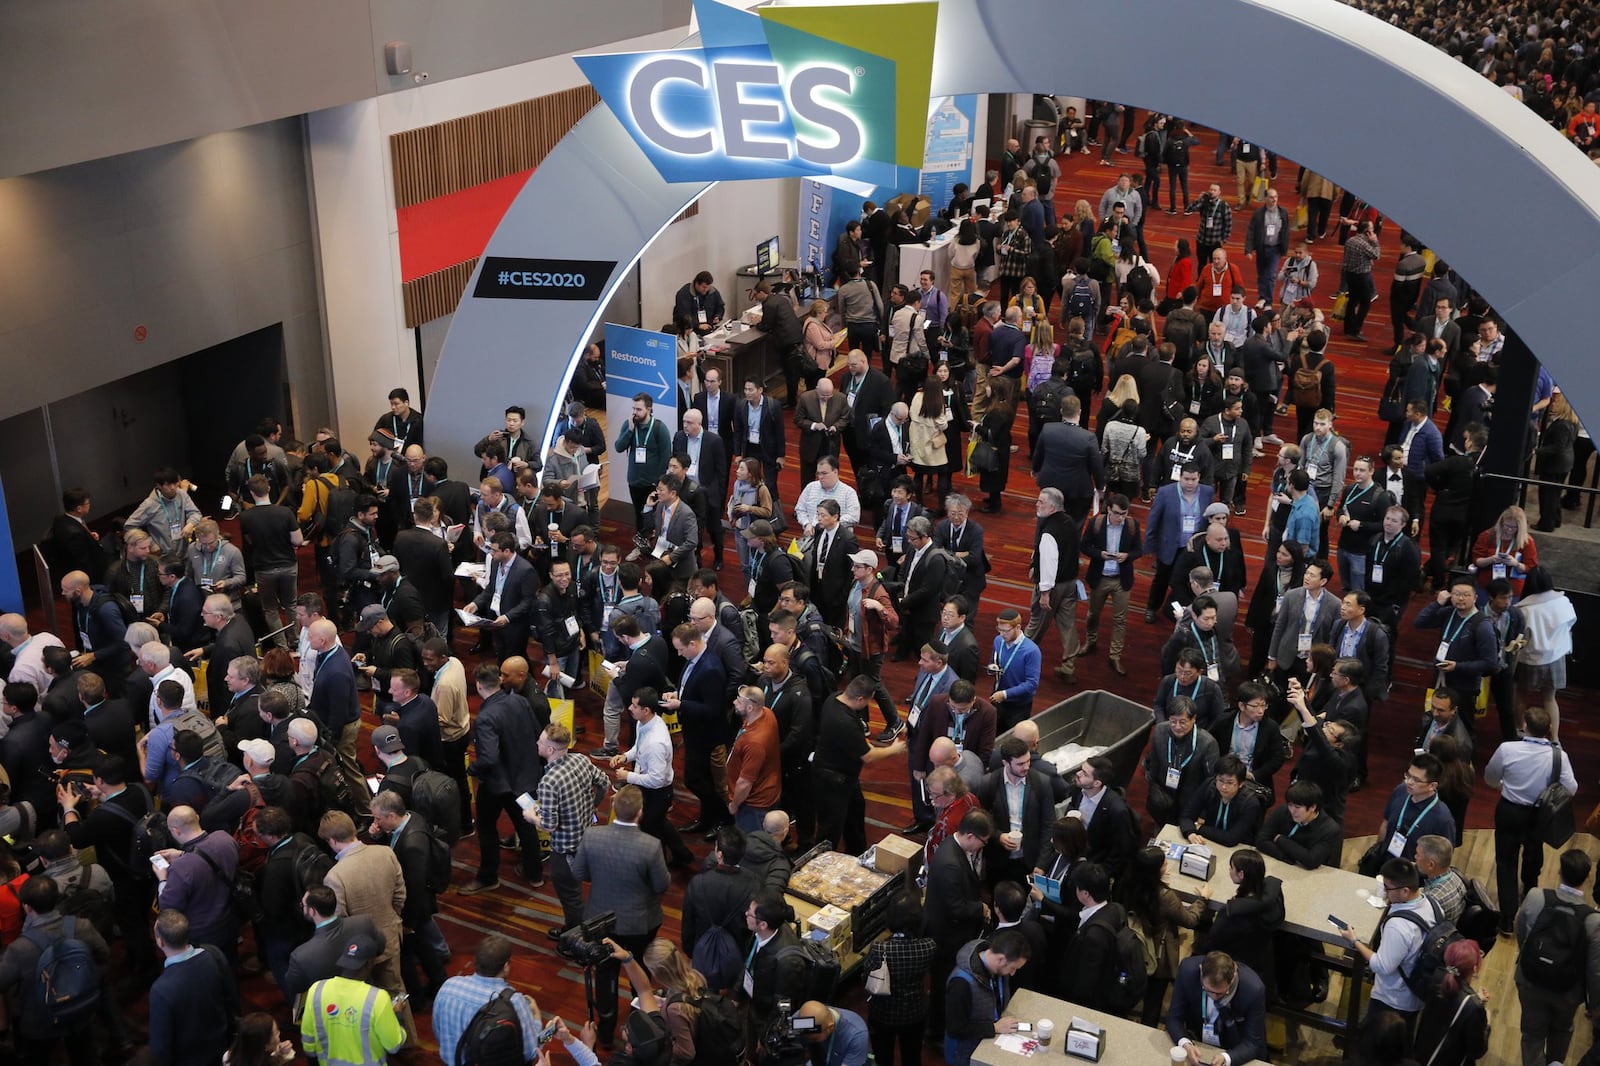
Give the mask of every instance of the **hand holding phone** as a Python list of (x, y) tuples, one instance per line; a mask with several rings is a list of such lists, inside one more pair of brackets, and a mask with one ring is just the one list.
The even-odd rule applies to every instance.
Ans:
[(537, 1036), (536, 1041), (537, 1046), (542, 1048), (554, 1038), (561, 1023), (559, 1016), (552, 1018)]
[(1349, 924), (1336, 916), (1329, 914), (1328, 921), (1334, 926), (1342, 932), (1350, 928)]

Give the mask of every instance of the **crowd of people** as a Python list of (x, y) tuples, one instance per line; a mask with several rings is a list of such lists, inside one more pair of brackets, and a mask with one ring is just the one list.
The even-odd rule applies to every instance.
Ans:
[[(1518, 431), (1542, 479), (1580, 484), (1593, 446), (1542, 370), (1529, 412), (1494, 409), (1503, 337), (1490, 308), (1405, 233), (1389, 292), (1394, 333), (1380, 455), (1361, 455), (1337, 429), (1339, 371), (1312, 246), (1339, 238), (1345, 343), (1364, 344), (1383, 219), (1315, 174), (1302, 172), (1303, 222), (1279, 202), (1275, 155), (1225, 134), (1215, 156), (1238, 180), (1189, 199), (1188, 152), (1201, 142), (1180, 119), (1101, 104), (1026, 155), (1014, 140), (981, 208), (965, 185), (945, 213), (958, 232), (950, 276), (886, 287), (890, 249), (923, 231), (869, 202), (835, 250), (836, 298), (803, 316), (783, 291), (757, 294), (788, 374), (784, 397), (702, 365), (694, 340), (726, 313), (708, 272), (677, 294), (681, 399), (673, 425), (640, 393), (625, 425), (600, 427), (600, 348), (586, 351), (546, 452), (517, 405), (477, 445), (469, 479), (427, 450), (423, 416), (397, 387), (357, 457), (328, 429), (294, 442), (270, 419), (237, 445), (222, 478), (238, 524), (206, 518), (179, 471), (165, 468), (114, 536), (89, 528), (90, 495), (68, 489), (48, 543), (68, 614), (60, 636), (0, 615), (0, 876), (0, 989), (15, 994), (10, 1037), (25, 1062), (146, 1059), (160, 1064), (375, 1063), (416, 1044), (423, 1014), (445, 1062), (545, 1061), (555, 1040), (580, 1064), (769, 1061), (920, 1063), (925, 1040), (962, 1065), (984, 1039), (1022, 1028), (1006, 1003), (1019, 987), (1162, 1026), (1193, 1065), (1267, 1057), (1265, 1012), (1327, 998), (1323, 948), (1284, 929), (1286, 884), (1266, 865), (1339, 866), (1347, 835), (1376, 838), (1359, 869), (1380, 879), (1386, 909), (1374, 944), (1345, 933), (1375, 979), (1359, 1047), (1368, 1062), (1474, 1063), (1486, 1052), (1491, 1010), (1472, 982), (1496, 937), (1515, 938), (1523, 1063), (1562, 1061), (1580, 1004), (1600, 1005), (1600, 928), (1583, 851), (1560, 854), (1560, 887), (1542, 890), (1541, 796), (1551, 781), (1579, 790), (1558, 729), (1575, 613), (1537, 552), (1569, 501), (1541, 489), (1536, 531), (1516, 505), (1485, 530), (1467, 524), (1488, 433)], [(834, 1003), (835, 975), (800, 938), (784, 892), (795, 860), (819, 843), (855, 855), (869, 847), (862, 772), (900, 759), (920, 872), (888, 901), (887, 935), (866, 951), (866, 1016)], [(1390, 2), (1363, 5), (1463, 57), (1591, 148), (1593, 27), (1519, 23), (1519, 11), (1446, 12)], [(485, 934), (462, 975), (436, 919), (441, 893), (497, 893), (508, 854), (523, 884), (559, 902), (552, 946), (592, 976), (592, 1021), (569, 1026), (511, 987), (513, 941)], [(1033, 719), (1045, 669), (1068, 687), (1099, 646), (1109, 600), (1108, 669), (1125, 678), (1135, 653), (1159, 660), (1159, 678), (1118, 683), (1154, 712), (1137, 804), (1109, 758), (1052, 765)], [(1347, 797), (1365, 786), (1377, 717), (1407, 714), (1389, 696), (1404, 629), (1439, 630), (1428, 701), (1406, 770), (1375, 824), (1350, 824)], [(1231, 900), (1184, 899), (1166, 882), (1167, 850), (1144, 842), (1166, 826), (1187, 842), (1230, 848)], [(1015, 451), (1034, 477), (1034, 534), (1026, 571), (995, 563), (979, 516), (1005, 510)], [(1056, 223), (1059, 151), (1133, 151), (1145, 164)], [(1501, 795), (1494, 814), (1496, 896), (1487, 900), (1452, 865), (1478, 774)], [(1162, 280), (1143, 237), (1165, 176), (1169, 211), (1199, 216)], [(610, 457), (632, 522), (606, 525), (584, 471)], [(238, 975), (269, 974), (288, 1013), (241, 1012)], [(985, 632), (979, 614), (994, 570), (1029, 591)], [(677, 868), (686, 874), (680, 938), (664, 938), (662, 899)], [(471, 836), (477, 869), (453, 885), (452, 849)], [(1127, 627), (1135, 581), (1145, 581), (1142, 640)], [(148, 992), (148, 1030), (124, 1016), (124, 1001)], [(887, 662), (916, 663), (911, 683), (891, 688)], [(1476, 915), (1482, 936), (1433, 936)], [(798, 494), (781, 491), (798, 436)], [(843, 368), (835, 360), (830, 314), (846, 333)], [(1267, 544), (1259, 568), (1246, 557), (1244, 533)], [(299, 588), (307, 554), (319, 587)], [(621, 976), (637, 1001), (619, 1012)]]

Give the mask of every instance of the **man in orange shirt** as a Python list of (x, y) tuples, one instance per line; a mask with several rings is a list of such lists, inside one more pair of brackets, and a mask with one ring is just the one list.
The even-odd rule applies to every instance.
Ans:
[(728, 808), (739, 828), (748, 833), (761, 829), (766, 812), (778, 804), (781, 791), (781, 768), (779, 731), (774, 715), (764, 704), (763, 690), (757, 686), (742, 686), (733, 704), (742, 724), (727, 758), (726, 771), (730, 796)]
[(1200, 267), (1196, 284), (1198, 295), (1195, 309), (1208, 319), (1212, 318), (1218, 310), (1227, 305), (1232, 294), (1236, 290), (1242, 293), (1246, 291), (1244, 278), (1238, 266), (1230, 262), (1224, 248), (1218, 247), (1213, 249), (1206, 263)]

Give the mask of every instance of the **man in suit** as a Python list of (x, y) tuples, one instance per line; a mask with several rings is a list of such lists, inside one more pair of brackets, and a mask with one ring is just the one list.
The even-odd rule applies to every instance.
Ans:
[(1428, 712), (1423, 718), (1420, 729), (1412, 748), (1426, 751), (1434, 738), (1442, 735), (1452, 737), (1460, 747), (1462, 756), (1470, 765), (1474, 760), (1475, 745), (1473, 735), (1460, 711), (1461, 697), (1454, 689), (1447, 687), (1433, 689)]
[(931, 639), (938, 624), (946, 577), (947, 564), (944, 556), (933, 550), (932, 523), (925, 514), (909, 520), (905, 530), (906, 553), (897, 572), (901, 582), (900, 602), (898, 608), (900, 620), (900, 648), (896, 659), (907, 658)]
[(536, 888), (543, 885), (542, 864), (535, 829), (525, 821), (515, 799), (521, 794), (536, 792), (544, 768), (536, 751), (541, 725), (525, 698), (502, 688), (499, 668), (491, 663), (480, 663), (472, 677), (483, 702), (475, 720), (473, 733), (476, 757), (468, 767), (469, 775), (478, 779), (476, 825), (479, 848), (479, 869), (473, 881), (459, 890), (464, 897), (499, 887), (500, 850), (499, 821), (502, 813), (507, 814), (521, 844), (523, 876)]
[(1028, 573), (1033, 587), (1030, 605), (1030, 621), (1025, 634), (1036, 643), (1040, 643), (1047, 626), (1054, 621), (1062, 646), (1062, 659), (1053, 672), (1069, 685), (1075, 683), (1075, 666), (1079, 648), (1074, 615), (1078, 602), (1079, 532), (1077, 520), (1063, 508), (1062, 492), (1054, 487), (1039, 490), (1036, 506), (1038, 521)]
[(619, 753), (622, 717), (635, 691), (645, 686), (662, 693), (673, 688), (668, 669), (669, 655), (664, 641), (654, 634), (642, 631), (638, 619), (630, 614), (619, 613), (612, 618), (611, 633), (629, 651), (621, 671), (612, 679), (603, 710), (604, 743), (602, 748), (590, 752), (593, 757), (610, 759)]
[[(942, 843), (934, 854), (927, 873), (927, 889), (923, 917), (923, 934), (935, 940), (935, 950), (929, 965), (930, 987), (942, 990), (952, 969), (961, 946), (981, 936), (990, 912), (982, 900), (982, 885), (975, 863), (995, 832), (996, 823), (985, 810), (971, 810), (963, 817), (955, 832)], [(943, 1032), (944, 996), (936, 993), (928, 999), (931, 1031)]]
[[(559, 485), (549, 482), (539, 489), (538, 502), (533, 505), (528, 520), (534, 544), (529, 552), (542, 579), (548, 580), (550, 565), (556, 559), (571, 559), (569, 544), (573, 531), (589, 523), (589, 516), (583, 507), (569, 499)], [(532, 477), (525, 471), (519, 478), (519, 489), (524, 484), (522, 477)]]
[(704, 638), (692, 622), (679, 625), (672, 633), (673, 645), (685, 663), (676, 685), (662, 695), (661, 707), (677, 713), (681, 725), (684, 748), (684, 784), (699, 801), (699, 816), (683, 828), (683, 832), (713, 834), (732, 821), (727, 812), (725, 770), (728, 747), (732, 740), (732, 730), (727, 714), (729, 682), (720, 657), (708, 649)]
[(411, 809), (398, 791), (384, 790), (374, 797), (372, 832), (379, 842), (386, 843), (399, 860), (406, 886), (406, 902), (401, 912), (404, 931), (401, 947), (402, 972), (408, 989), (420, 999), (431, 1001), (446, 979), (445, 966), (451, 953), (434, 919), (438, 909), (436, 894), (429, 885), (432, 860), (432, 830), (421, 813)]
[[(1211, 731), (1223, 756), (1234, 755), (1242, 761), (1246, 770), (1246, 779), (1266, 787), (1271, 793), (1274, 788), (1273, 776), (1285, 761), (1283, 738), (1277, 722), (1267, 716), (1269, 693), (1265, 686), (1256, 682), (1243, 682), (1236, 692), (1237, 712), (1214, 724)], [(1218, 774), (1222, 773), (1220, 760)]]
[[(626, 785), (618, 789), (612, 803), (612, 823), (594, 826), (586, 830), (571, 865), (574, 875), (590, 884), (584, 912), (586, 922), (609, 912), (617, 917), (612, 939), (637, 958), (643, 955), (662, 923), (661, 899), (671, 882), (659, 841), (639, 830), (644, 803), (643, 792), (635, 785)], [(611, 1045), (616, 1029), (619, 964), (609, 958), (595, 967), (595, 998), (598, 1037), (602, 1046)]]
[(414, 523), (414, 508), (418, 501), (435, 494), (437, 482), (425, 471), (426, 453), (420, 444), (413, 442), (406, 445), (403, 452), (404, 464), (393, 464), (389, 472), (387, 484), (387, 503), (394, 528), (398, 531), (407, 529)]
[(1102, 452), (1094, 434), (1080, 426), (1081, 402), (1075, 395), (1068, 394), (1061, 399), (1061, 421), (1043, 426), (1033, 452), (1032, 467), (1036, 483), (1041, 488), (1056, 488), (1063, 494), (1065, 509), (1079, 525), (1088, 517), (1096, 491), (1105, 486)]
[(1444, 590), (1452, 561), (1461, 550), (1467, 535), (1467, 514), (1475, 488), (1478, 458), (1487, 441), (1487, 430), (1481, 425), (1469, 427), (1463, 439), (1464, 453), (1451, 455), (1427, 465), (1423, 471), (1425, 481), (1435, 497), (1429, 513), (1429, 532), (1430, 554), (1427, 568), (1435, 593)]
[[(218, 946), (201, 941), (198, 928), (191, 937), (191, 923), (181, 909), (163, 908), (154, 922), (154, 941), (164, 957), (163, 969), (149, 989), (149, 1061), (164, 1066), (181, 1062), (218, 1062), (228, 1048), (230, 1027), (239, 1015), (239, 995), (233, 966)], [(75, 936), (90, 945), (97, 962), (109, 962), (109, 953), (92, 928), (75, 930)], [(24, 1009), (18, 1050), (30, 1061), (47, 1062), (53, 1057), (48, 1050), (42, 1055), (28, 1053), (28, 1010)], [(86, 1016), (76, 1026), (57, 1022), (55, 1028), (75, 1031), (67, 1040), (70, 1047), (88, 1027)], [(94, 1061), (92, 1038), (84, 1042), (89, 1053), (82, 1061)], [(35, 911), (29, 924), (38, 927), (40, 915)], [(28, 996), (25, 1003), (38, 1004), (42, 997)], [(25, 901), (32, 907), (36, 895), (31, 892)], [(31, 935), (37, 936), (48, 931), (41, 928)]]
[[(841, 384), (851, 415), (850, 425), (844, 436), (844, 446), (853, 468), (859, 492), (867, 492), (864, 471), (871, 467), (870, 440), (871, 431), (887, 416), (894, 402), (894, 390), (888, 378), (882, 371), (870, 366), (867, 355), (859, 349), (853, 349), (847, 357), (849, 374)], [(886, 476), (879, 474), (878, 493), (867, 493), (865, 499), (875, 501), (888, 481)]]
[(778, 498), (778, 473), (785, 461), (785, 421), (780, 403), (765, 396), (764, 385), (756, 376), (749, 376), (743, 383), (744, 400), (734, 406), (731, 449), (740, 457), (754, 457), (762, 462), (764, 480), (774, 499)]
[(336, 751), (339, 767), (356, 799), (358, 813), (365, 815), (366, 797), (370, 794), (365, 781), (365, 774), (356, 756), (356, 741), (359, 734), (360, 712), (353, 663), (339, 639), (337, 628), (330, 619), (319, 619), (311, 626), (310, 647), (317, 652), (316, 670), (307, 708), (326, 728), (327, 746)]
[[(891, 485), (906, 477), (910, 461), (909, 424), (910, 420), (909, 409), (904, 402), (896, 402), (890, 407), (888, 417), (877, 423), (868, 437), (869, 464), (876, 471), (878, 484)], [(917, 491), (913, 482), (912, 491)]]
[[(449, 478), (447, 461), (435, 454), (424, 461), (424, 470), (435, 482), (433, 497), (439, 500), (438, 519), (442, 527), (461, 525), (470, 528), (474, 515), (474, 507), (470, 489), (465, 482)], [(476, 550), (470, 536), (462, 536), (456, 540), (454, 548), (456, 562), (471, 561), (476, 557)]]
[(1190, 956), (1179, 964), (1166, 1021), (1167, 1033), (1177, 1046), (1187, 1052), (1189, 1066), (1198, 1066), (1202, 1059), (1197, 1042), (1209, 1029), (1215, 1038), (1206, 1042), (1222, 1047), (1229, 1062), (1240, 1064), (1268, 1056), (1265, 1021), (1266, 993), (1261, 979), (1250, 969), (1220, 951), (1202, 956)]
[(1492, 418), (1492, 408), (1497, 387), (1498, 367), (1491, 363), (1474, 364), (1479, 377), (1477, 383), (1463, 389), (1453, 405), (1445, 434), (1445, 444), (1450, 453), (1466, 451), (1465, 439), (1472, 424), (1488, 426)]
[(104, 582), (109, 559), (99, 542), (99, 536), (88, 528), (86, 521), (93, 504), (86, 489), (70, 488), (63, 492), (63, 511), (55, 516), (51, 523), (50, 542), (54, 549), (54, 563), (64, 571), (80, 570), (86, 573), (92, 585)]
[(1405, 422), (1398, 442), (1403, 452), (1406, 467), (1415, 474), (1422, 475), (1427, 466), (1445, 457), (1446, 453), (1442, 434), (1432, 419), (1431, 410), (1420, 401), (1408, 401), (1406, 405)]
[(980, 672), (981, 655), (975, 634), (968, 623), (972, 601), (961, 593), (946, 598), (941, 605), (939, 627), (935, 633), (935, 639), (946, 649), (947, 665), (956, 678), (975, 683)]
[(852, 574), (850, 556), (860, 550), (854, 531), (841, 521), (841, 509), (837, 501), (826, 499), (819, 502), (812, 550), (806, 573), (806, 582), (811, 589), (818, 610), (826, 624), (838, 628), (844, 628)]
[(1145, 554), (1155, 554), (1157, 562), (1145, 611), (1145, 622), (1154, 624), (1170, 585), (1175, 562), (1195, 532), (1201, 528), (1203, 513), (1213, 499), (1213, 487), (1200, 484), (1200, 471), (1197, 465), (1188, 462), (1181, 469), (1178, 481), (1165, 484), (1156, 492), (1147, 521), (1142, 549)]
[(1081, 655), (1091, 655), (1097, 648), (1100, 616), (1107, 598), (1111, 598), (1113, 615), (1109, 662), (1114, 673), (1127, 676), (1121, 660), (1126, 638), (1126, 619), (1134, 576), (1133, 564), (1142, 554), (1138, 522), (1130, 516), (1130, 501), (1120, 493), (1112, 493), (1105, 498), (1106, 511), (1085, 525), (1079, 544), (1079, 552), (1089, 560), (1084, 580), (1089, 593), (1084, 644), (1079, 651)]
[(401, 914), (406, 902), (407, 892), (403, 871), (393, 851), (387, 847), (366, 845), (357, 838), (355, 824), (348, 814), (341, 811), (330, 811), (322, 814), (317, 833), (335, 855), (335, 863), (323, 881), (335, 894), (340, 912), (347, 915), (365, 915), (372, 920), (375, 930), (384, 940), (382, 951), (376, 958), (371, 983), (396, 996), (406, 991), (398, 962), (403, 929)]
[(916, 486), (908, 476), (900, 475), (895, 478), (889, 497), (884, 504), (882, 521), (877, 528), (876, 550), (886, 556), (886, 566), (898, 569), (908, 548), (907, 530), (912, 519), (926, 516), (925, 507), (911, 499)]
[(1109, 784), (1116, 768), (1106, 756), (1096, 756), (1077, 767), (1073, 775), (1073, 786), (1068, 799), (1068, 809), (1078, 811), (1083, 819), (1088, 837), (1087, 858), (1101, 865), (1114, 877), (1121, 876), (1138, 845), (1135, 824), (1122, 792)]
[(1331, 563), (1314, 559), (1306, 564), (1301, 587), (1287, 591), (1277, 613), (1265, 666), (1279, 687), (1284, 689), (1290, 676), (1302, 679), (1306, 676), (1307, 658), (1311, 645), (1328, 643), (1339, 617), (1340, 601), (1326, 590)]
[(683, 482), (677, 475), (667, 472), (658, 480), (656, 491), (647, 499), (644, 510), (644, 522), (640, 534), (648, 552), (655, 560), (650, 566), (655, 597), (659, 600), (665, 598), (670, 589), (683, 589), (690, 575), (698, 568), (699, 523), (691, 508), (680, 499)]
[[(1404, 508), (1405, 516), (1397, 528), (1409, 534), (1415, 547), (1415, 540), (1420, 534), (1422, 520), (1424, 516), (1427, 485), (1420, 472), (1414, 471), (1408, 466), (1406, 452), (1399, 444), (1385, 445), (1382, 454), (1383, 464), (1373, 479)], [(1386, 526), (1383, 538), (1391, 537), (1393, 533)], [(1368, 590), (1376, 583), (1369, 576)]]
[[(715, 588), (714, 581), (709, 587), (691, 580), (691, 593), (699, 593), (689, 606), (689, 622), (700, 635), (708, 650), (716, 656), (723, 666), (728, 686), (728, 701), (736, 695), (738, 686), (744, 683), (750, 671), (750, 665), (743, 656), (743, 631), (738, 609), (724, 600), (719, 591), (713, 596), (704, 594)], [(780, 592), (780, 601), (786, 594)]]
[(945, 515), (934, 528), (934, 545), (963, 560), (965, 564), (965, 574), (961, 591), (969, 603), (978, 603), (986, 587), (990, 564), (984, 549), (984, 531), (981, 525), (971, 520), (971, 499), (958, 493), (947, 496), (944, 501)]
[(454, 594), (453, 566), (449, 547), (440, 532), (438, 516), (430, 499), (417, 499), (412, 509), (412, 525), (399, 531), (394, 539), (393, 554), (399, 565), (399, 572), (404, 581), (412, 586), (421, 600), (425, 616), (442, 633), (450, 631), (449, 616)]
[(1439, 340), (1443, 342), (1446, 348), (1445, 357), (1453, 357), (1461, 348), (1461, 332), (1460, 327), (1453, 317), (1452, 300), (1441, 296), (1433, 302), (1434, 313), (1418, 317), (1415, 324), (1415, 332), (1423, 337), (1426, 341)]
[(673, 454), (684, 461), (689, 477), (697, 480), (704, 493), (705, 501), (703, 528), (711, 543), (714, 568), (721, 570), (724, 549), (722, 524), (723, 506), (728, 496), (729, 459), (724, 439), (719, 433), (706, 431), (706, 414), (698, 409), (692, 409), (684, 414), (683, 427), (674, 437)]
[(206, 598), (202, 612), (202, 621), (211, 639), (200, 648), (186, 655), (192, 661), (198, 661), (202, 652), (206, 655), (206, 685), (214, 707), (222, 706), (222, 693), (226, 692), (225, 675), (229, 664), (236, 658), (247, 656), (254, 657), (256, 648), (255, 634), (242, 614), (236, 613), (232, 602), (226, 594), (214, 593)]
[(705, 388), (695, 396), (691, 404), (692, 409), (701, 412), (704, 430), (718, 437), (723, 442), (725, 454), (731, 454), (734, 447), (733, 427), (734, 409), (739, 401), (722, 390), (721, 372), (712, 366), (705, 370), (703, 382)]
[(491, 567), (486, 586), (470, 606), (477, 616), (490, 620), (486, 625), (493, 633), (497, 657), (501, 659), (526, 655), (533, 621), (538, 581), (532, 565), (517, 553), (517, 542), (514, 533), (502, 532), (494, 535), (491, 541)]
[(828, 455), (837, 458), (840, 453), (842, 435), (848, 433), (851, 422), (850, 405), (845, 396), (836, 391), (831, 379), (825, 376), (818, 380), (816, 387), (800, 396), (794, 419), (800, 432), (800, 470), (807, 471), (814, 470), (817, 457)]
[(357, 935), (377, 935), (371, 918), (365, 915), (340, 915), (337, 898), (333, 889), (323, 883), (306, 887), (300, 903), (305, 918), (314, 928), (311, 938), (291, 951), (286, 980), (281, 990), (285, 998), (290, 1004), (318, 981), (334, 976), (337, 962), (349, 939)]
[(1389, 636), (1382, 626), (1370, 617), (1374, 599), (1364, 590), (1358, 589), (1345, 592), (1339, 605), (1339, 621), (1333, 628), (1329, 641), (1342, 659), (1356, 658), (1361, 666), (1363, 692), (1368, 702), (1374, 705), (1386, 696), (1389, 686), (1389, 664), (1391, 656)]
[(1111, 874), (1103, 864), (1091, 860), (1077, 863), (1071, 869), (1063, 894), (1072, 893), (1080, 909), (1080, 921), (1057, 970), (1062, 995), (1070, 997), (1072, 1002), (1097, 1010), (1110, 1010), (1114, 984), (1106, 978), (1118, 970), (1116, 936), (1127, 924), (1126, 910), (1121, 904), (1110, 901)]
[[(1049, 779), (1031, 767), (1032, 753), (1025, 740), (1011, 735), (998, 745), (1001, 769), (987, 774), (977, 792), (980, 804), (993, 816), (997, 833), (988, 843), (985, 860), (985, 877), (991, 885), (1004, 881), (1025, 881), (1039, 855), (1054, 817), (1054, 798)], [(1022, 808), (1014, 810), (1012, 792), (1021, 788)]]

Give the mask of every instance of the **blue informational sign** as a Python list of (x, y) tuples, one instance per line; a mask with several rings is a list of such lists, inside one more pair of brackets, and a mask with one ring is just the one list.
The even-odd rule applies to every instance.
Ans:
[(11, 613), (24, 613), (25, 609), (18, 571), (15, 562), (16, 557), (8, 514), (3, 491), (0, 491), (0, 611)]
[(604, 341), (607, 384), (607, 425), (609, 429), (608, 493), (612, 499), (628, 500), (629, 496), (627, 481), (627, 456), (610, 449), (622, 427), (626, 426), (631, 416), (634, 397), (642, 393), (650, 397), (653, 407), (653, 417), (675, 433), (678, 427), (676, 370), (677, 342), (673, 335), (608, 323), (605, 327)]
[(796, 256), (802, 270), (827, 271), (838, 234), (832, 231), (831, 218), (835, 189), (814, 179), (803, 179), (801, 183)]
[(928, 119), (924, 159), (919, 185), (919, 195), (928, 198), (935, 211), (944, 209), (952, 199), (955, 183), (970, 183), (974, 148), (974, 127), (978, 99), (975, 93), (945, 97), (938, 101)]

